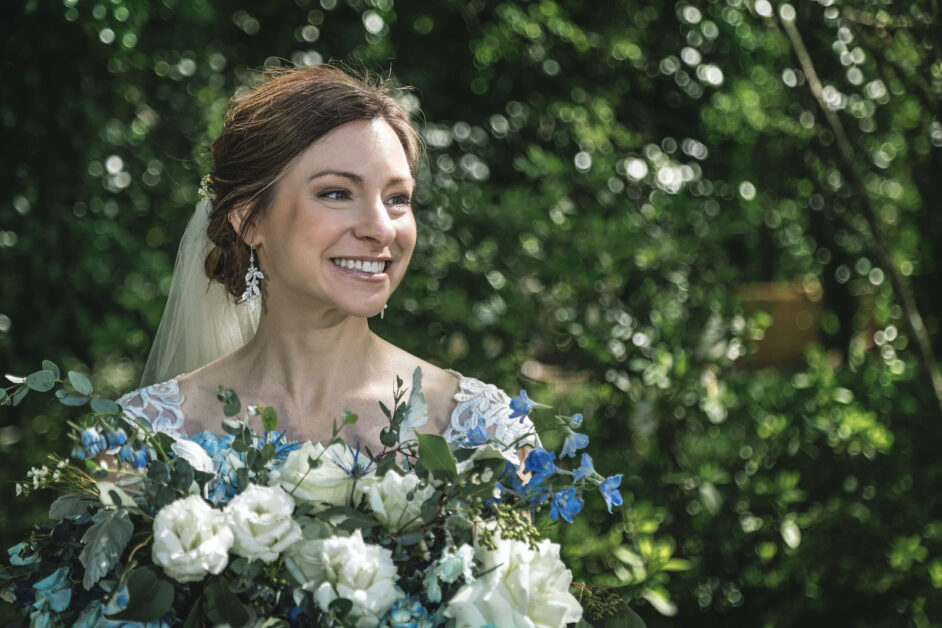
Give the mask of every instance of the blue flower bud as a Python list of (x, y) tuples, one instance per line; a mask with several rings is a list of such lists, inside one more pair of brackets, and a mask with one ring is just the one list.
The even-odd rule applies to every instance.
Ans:
[(569, 424), (572, 429), (578, 429), (583, 422), (583, 416), (578, 413), (573, 415), (570, 419)]
[(86, 456), (85, 450), (81, 446), (77, 445), (71, 450), (70, 457), (80, 460), (85, 460)]
[(146, 467), (150, 459), (149, 453), (146, 448), (140, 448), (142, 449), (133, 452), (132, 466), (139, 469)]

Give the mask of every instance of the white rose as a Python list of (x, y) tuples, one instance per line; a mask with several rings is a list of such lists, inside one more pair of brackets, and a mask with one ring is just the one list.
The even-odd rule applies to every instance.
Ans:
[(478, 628), (490, 623), (500, 627), (511, 626), (518, 628), (561, 628), (582, 618), (582, 609), (576, 598), (568, 592), (572, 576), (559, 557), (559, 545), (544, 539), (532, 551), (525, 541), (499, 539), (495, 534), (496, 550), (491, 550), (478, 546), (475, 550), (483, 575), (471, 583), (461, 587), (449, 602), (444, 616), (456, 619), (457, 628)]
[(402, 595), (396, 586), (397, 574), (390, 550), (364, 542), (360, 531), (356, 530), (350, 537), (335, 537), (319, 540), (303, 540), (292, 546), (284, 556), (289, 573), (301, 584), (303, 589), (312, 592), (315, 601), (321, 609), (326, 610), (335, 599), (344, 598), (353, 602), (351, 616), (356, 619), (358, 628), (376, 627), (379, 619)]
[(154, 562), (162, 567), (167, 575), (178, 582), (198, 581), (208, 574), (219, 574), (228, 564), (228, 551), (233, 543), (233, 535), (227, 524), (225, 514), (209, 506), (199, 495), (192, 495), (173, 502), (159, 511), (154, 520), (154, 536), (152, 555)]
[[(421, 514), (421, 504), (431, 497), (435, 489), (430, 485), (420, 488), (421, 480), (413, 473), (402, 475), (390, 470), (381, 479), (358, 485), (358, 491), (366, 494), (374, 516), (379, 522), (394, 532), (402, 532), (415, 529), (422, 525)], [(412, 499), (408, 500), (406, 495), (412, 492)]]
[[(272, 474), (271, 484), (278, 484), (299, 503), (309, 503), (317, 505), (347, 505), (352, 493), (358, 466), (362, 467), (365, 455), (361, 454), (359, 460), (354, 460), (354, 456), (346, 445), (339, 443), (332, 445), (325, 450), (321, 444), (306, 442), (298, 449), (290, 452), (282, 466)], [(309, 461), (320, 458), (320, 465), (312, 471)]]
[(295, 504), (291, 497), (279, 487), (267, 487), (251, 484), (243, 492), (235, 497), (224, 510), (234, 537), (232, 552), (249, 559), (259, 559), (267, 563), (275, 560), (284, 549), (301, 539), (301, 527), (292, 517)]

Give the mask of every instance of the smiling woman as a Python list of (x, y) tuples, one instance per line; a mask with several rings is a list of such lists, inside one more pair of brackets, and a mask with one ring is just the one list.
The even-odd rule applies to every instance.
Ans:
[(273, 405), (279, 413), (279, 427), (298, 440), (328, 441), (340, 410), (347, 407), (361, 418), (345, 432), (345, 438), (380, 450), (379, 433), (388, 424), (376, 401), (387, 399), (397, 376), (405, 379), (421, 367), (429, 419), (424, 429), (460, 441), (473, 429), (487, 429), (506, 442), (536, 442), (531, 423), (510, 418), (509, 397), (497, 388), (437, 367), (382, 340), (370, 330), (368, 319), (379, 314), (405, 275), (417, 239), (412, 205), (416, 167), (421, 151), (420, 137), (388, 87), (379, 81), (358, 79), (334, 67), (283, 69), (266, 75), (261, 83), (231, 105), (222, 134), (212, 145), (213, 170), (204, 180), (205, 200), (198, 206), (181, 243), (167, 306), (145, 370), (143, 387), (119, 400), (128, 413), (150, 420), (157, 429), (179, 436), (218, 428), (219, 404), (214, 394), (221, 383), (238, 391), (245, 403)]

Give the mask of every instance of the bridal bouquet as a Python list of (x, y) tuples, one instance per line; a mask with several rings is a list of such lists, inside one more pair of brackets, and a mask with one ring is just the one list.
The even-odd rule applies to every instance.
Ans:
[[(579, 465), (560, 466), (562, 458), (574, 458), (589, 440), (576, 432), (582, 417), (557, 417), (565, 437), (560, 460), (550, 451), (534, 447), (520, 464), (517, 443), (499, 443), (480, 425), (458, 443), (415, 431), (428, 420), (418, 369), (408, 391), (397, 377), (392, 409), (380, 404), (390, 423), (381, 432), (382, 451), (376, 453), (344, 443), (338, 434), (358, 418), (347, 410), (334, 425), (330, 443), (293, 442), (278, 429), (275, 409), (258, 405), (243, 409), (236, 392), (220, 388), (217, 394), (223, 405), (222, 435), (204, 432), (183, 440), (153, 430), (147, 421), (128, 419), (115, 402), (95, 395), (87, 378), (73, 371), (62, 379), (58, 366), (45, 360), (43, 369), (0, 390), (0, 404), (18, 404), (29, 391), (52, 391), (67, 406), (91, 406), (81, 420), (70, 425), (74, 447), (68, 457), (50, 456), (51, 464), (33, 469), (16, 489), (18, 495), (49, 487), (63, 492), (50, 506), (49, 519), (9, 552), (9, 566), (0, 566), (0, 597), (20, 607), (32, 626), (197, 626), (522, 627), (588, 625), (570, 573), (560, 559), (559, 546), (542, 537), (534, 525), (536, 511), (548, 506), (550, 519), (571, 522), (583, 506), (583, 490), (598, 488), (610, 509), (621, 504), (618, 475), (605, 478), (594, 470), (591, 457), (583, 452)], [(510, 403), (514, 417), (524, 417), (535, 407), (523, 391)]]

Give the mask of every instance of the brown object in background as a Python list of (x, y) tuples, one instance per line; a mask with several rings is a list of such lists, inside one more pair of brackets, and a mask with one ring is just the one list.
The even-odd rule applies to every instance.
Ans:
[(762, 282), (743, 284), (737, 288), (737, 295), (741, 300), (747, 314), (758, 311), (764, 311), (772, 317), (772, 323), (765, 331), (765, 335), (758, 343), (756, 352), (748, 355), (742, 360), (743, 366), (756, 369), (802, 363), (807, 345), (820, 341), (820, 326), (822, 290), (820, 283), (814, 277), (794, 282)]

